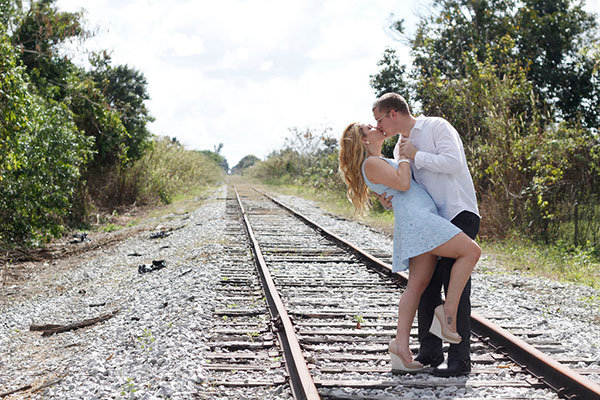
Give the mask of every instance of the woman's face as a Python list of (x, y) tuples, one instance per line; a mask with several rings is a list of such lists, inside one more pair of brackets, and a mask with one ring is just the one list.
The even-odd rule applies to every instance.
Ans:
[(373, 141), (382, 140), (386, 138), (382, 131), (381, 131), (369, 124), (361, 124), (361, 128), (364, 138), (365, 136), (368, 141)]

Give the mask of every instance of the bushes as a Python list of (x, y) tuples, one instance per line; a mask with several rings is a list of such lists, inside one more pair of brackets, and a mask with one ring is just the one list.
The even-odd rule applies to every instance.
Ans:
[(99, 209), (109, 212), (122, 206), (165, 204), (171, 203), (176, 196), (189, 194), (216, 184), (224, 179), (224, 172), (214, 160), (196, 151), (185, 150), (180, 144), (166, 137), (160, 137), (153, 140), (141, 159), (137, 161), (128, 167), (108, 167), (104, 170), (96, 170), (97, 175), (93, 179), (95, 183), (93, 200), (89, 198), (89, 188), (83, 188), (82, 198), (88, 197), (88, 202), (85, 206)]
[(166, 204), (171, 202), (176, 195), (190, 193), (201, 188), (214, 185), (224, 179), (224, 172), (214, 160), (198, 152), (185, 150), (181, 145), (166, 138), (156, 138), (153, 143), (150, 150), (130, 168), (123, 172), (121, 186), (117, 188), (119, 193), (125, 193), (129, 198), (120, 200), (122, 202), (135, 200), (140, 203), (154, 203), (158, 201)]
[(345, 193), (345, 186), (338, 172), (338, 144), (336, 139), (329, 136), (329, 129), (325, 129), (320, 132), (315, 132), (308, 128), (303, 132), (295, 128), (291, 128), (289, 137), (285, 138), (284, 149), (271, 153), (265, 161), (258, 162), (248, 169), (248, 175), (271, 184), (290, 184), (306, 186), (316, 189), (325, 189), (337, 192)]
[(257, 178), (270, 184), (292, 184), (301, 174), (301, 170), (299, 161), (301, 157), (296, 151), (288, 148), (282, 150), (276, 151), (270, 154), (265, 161), (256, 163), (248, 169), (248, 175), (252, 177)]
[(72, 200), (80, 175), (80, 168), (90, 155), (91, 141), (80, 134), (72, 120), (70, 112), (64, 105), (31, 93), (29, 81), (16, 60), (16, 55), (6, 36), (0, 36), (0, 161), (0, 243), (15, 245), (40, 243), (63, 232), (63, 219), (70, 213)]
[[(479, 196), (482, 216), (482, 235), (494, 238), (504, 238), (508, 233), (518, 232), (547, 241), (565, 240), (574, 244), (587, 242), (600, 249), (600, 224), (583, 215), (593, 215), (600, 192), (599, 141), (593, 133), (572, 122), (552, 122), (552, 118), (539, 108), (531, 82), (527, 81), (526, 70), (516, 62), (508, 62), (503, 65), (494, 65), (490, 56), (485, 62), (480, 62), (467, 52), (465, 56), (465, 78), (445, 79), (436, 74), (419, 82), (418, 88), (426, 115), (440, 115), (452, 122), (462, 136), (475, 186)], [(508, 38), (500, 47), (488, 50), (497, 54), (512, 48)], [(575, 216), (572, 207), (576, 204), (581, 215)]]

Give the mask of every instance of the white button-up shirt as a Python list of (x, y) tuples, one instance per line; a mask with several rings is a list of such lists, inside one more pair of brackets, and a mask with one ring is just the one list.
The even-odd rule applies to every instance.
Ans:
[[(417, 150), (415, 157), (410, 163), (414, 178), (419, 184), (423, 185), (434, 201), (440, 215), (450, 221), (462, 211), (469, 211), (479, 216), (475, 191), (473, 183), (466, 160), (463, 144), (457, 131), (449, 122), (442, 118), (434, 117), (419, 116), (409, 135), (410, 140)], [(399, 140), (393, 152), (395, 159), (399, 159)]]

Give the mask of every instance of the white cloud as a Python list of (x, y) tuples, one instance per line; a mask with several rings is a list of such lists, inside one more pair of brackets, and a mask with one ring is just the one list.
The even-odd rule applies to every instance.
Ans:
[(205, 49), (204, 42), (202, 38), (196, 35), (187, 35), (183, 33), (175, 33), (169, 37), (166, 43), (167, 56), (171, 55), (177, 57), (187, 57), (202, 54)]
[[(211, 149), (220, 142), (224, 143), (223, 152), (232, 166), (250, 152), (262, 158), (281, 145), (289, 127), (334, 126), (339, 129), (351, 119), (369, 118), (373, 94), (368, 85), (368, 75), (376, 70), (376, 63), (385, 45), (393, 42), (384, 33), (387, 14), (401, 6), (402, 1), (292, 1), (274, 2), (269, 0), (186, 1), (157, 2), (148, 0), (122, 1), (102, 0), (86, 4), (89, 24), (98, 27), (98, 35), (85, 46), (113, 50), (113, 62), (130, 65), (142, 71), (148, 79), (150, 96), (149, 107), (156, 120), (150, 127), (155, 133), (174, 136), (191, 149)], [(61, 9), (72, 10), (80, 8), (80, 2), (75, 0), (58, 0)]]
[[(337, 137), (347, 123), (355, 120), (372, 121), (371, 106), (375, 96), (369, 85), (369, 75), (377, 72), (376, 64), (387, 45), (396, 48), (403, 62), (409, 62), (408, 50), (388, 34), (390, 21), (405, 18), (408, 29), (414, 29), (415, 14), (430, 2), (414, 0), (323, 0), (298, 1), (244, 0), (175, 0), (166, 2), (154, 0), (98, 0), (84, 3), (90, 27), (98, 26), (98, 35), (84, 46), (112, 50), (114, 63), (129, 65), (142, 71), (148, 80), (149, 108), (157, 120), (149, 126), (154, 133), (175, 136), (190, 149), (213, 149), (219, 142), (224, 144), (222, 151), (232, 166), (249, 153), (262, 158), (281, 145), (289, 127), (330, 126)], [(82, 8), (80, 0), (57, 0), (60, 9), (71, 11)], [(588, 0), (587, 9), (592, 5), (597, 12), (599, 0)]]
[(272, 60), (268, 60), (261, 63), (261, 64), (259, 68), (260, 71), (266, 72), (270, 70), (273, 66), (273, 62)]

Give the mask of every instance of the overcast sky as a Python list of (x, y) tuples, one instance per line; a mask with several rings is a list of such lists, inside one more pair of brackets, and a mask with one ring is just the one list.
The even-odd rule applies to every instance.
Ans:
[[(386, 47), (396, 47), (403, 63), (409, 64), (408, 49), (388, 30), (391, 22), (403, 18), (410, 33), (420, 16), (427, 14), (430, 1), (396, 0), (127, 0), (57, 0), (57, 6), (64, 11), (84, 10), (88, 29), (97, 30), (95, 37), (84, 44), (86, 49), (111, 51), (114, 64), (126, 64), (143, 72), (148, 81), (149, 100), (147, 104), (156, 121), (148, 126), (154, 134), (175, 137), (189, 149), (211, 150), (223, 142), (222, 152), (232, 168), (245, 155), (252, 154), (263, 159), (272, 151), (280, 148), (291, 127), (320, 129), (331, 127), (336, 138), (350, 121), (372, 122), (371, 107), (375, 95), (369, 85), (369, 76), (377, 71), (377, 63)], [(587, 0), (587, 10), (600, 12), (600, 0)]]

